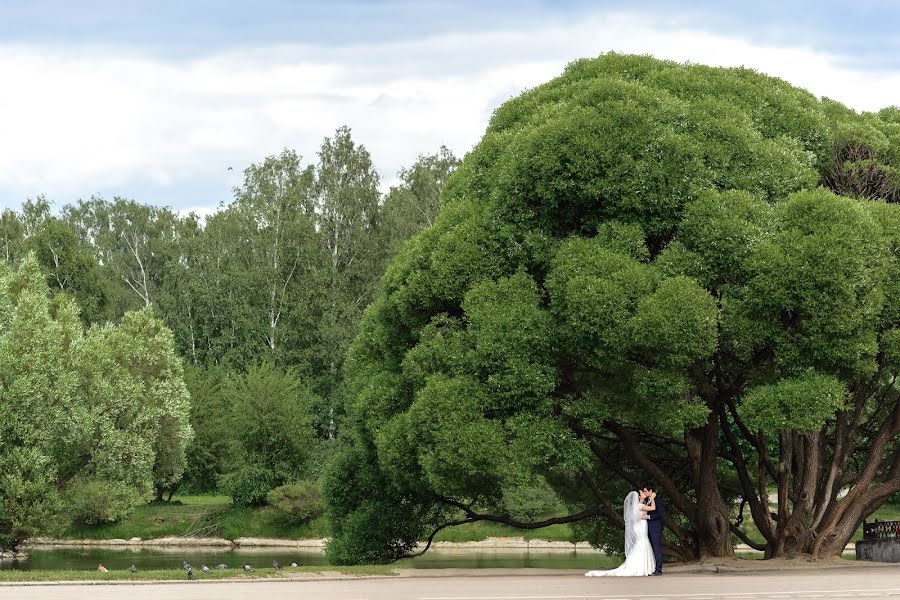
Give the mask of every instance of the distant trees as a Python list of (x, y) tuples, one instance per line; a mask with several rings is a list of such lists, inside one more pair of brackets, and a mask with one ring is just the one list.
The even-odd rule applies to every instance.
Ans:
[[(178, 490), (231, 493), (238, 502), (259, 503), (271, 489), (321, 471), (332, 444), (317, 445), (339, 433), (342, 404), (339, 396), (343, 356), (388, 259), (409, 235), (430, 223), (439, 208), (440, 190), (457, 161), (445, 148), (404, 171), (386, 206), (379, 190), (379, 177), (367, 149), (352, 139), (350, 129), (343, 126), (323, 142), (315, 163), (307, 164), (290, 149), (248, 166), (231, 202), (205, 220), (123, 198), (90, 198), (63, 206), (57, 215), (42, 195), (0, 215), (0, 253), (12, 277), (41, 275), (44, 287), (29, 294), (43, 294), (50, 321), (71, 314), (96, 327), (85, 333), (80, 323), (66, 323), (68, 339), (78, 337), (81, 353), (91, 348), (90, 360), (61, 358), (85, 369), (95, 366), (100, 375), (82, 382), (97, 399), (96, 412), (105, 406), (117, 417), (101, 447), (114, 455), (113, 440), (122, 454), (107, 456), (101, 469), (94, 454), (77, 447), (86, 465), (60, 466), (64, 485), (51, 473), (43, 484), (24, 477), (20, 485), (48, 490), (45, 516), (37, 516), (42, 503), (5, 508), (14, 521), (8, 543), (16, 543), (53, 514), (62, 515), (63, 497), (73, 516), (87, 523), (118, 518), (149, 495), (163, 501)], [(113, 471), (114, 464), (123, 463), (133, 435), (145, 435), (148, 446), (134, 445), (145, 461), (128, 474)], [(26, 383), (9, 362), (0, 374), (11, 390)], [(57, 401), (77, 411), (82, 398), (68, 391)], [(189, 368), (182, 376), (180, 363), (172, 349)], [(153, 347), (144, 357), (136, 348)], [(185, 382), (193, 401), (188, 407)], [(63, 335), (58, 323), (53, 335)]]

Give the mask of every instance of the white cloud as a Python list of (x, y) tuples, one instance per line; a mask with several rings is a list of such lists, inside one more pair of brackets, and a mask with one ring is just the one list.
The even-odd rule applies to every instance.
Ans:
[(417, 41), (359, 45), (335, 49), (302, 44), (231, 50), (199, 58), (174, 61), (103, 47), (61, 49), (22, 45), (0, 45), (0, 204), (17, 205), (25, 197), (44, 192), (62, 204), (99, 190), (180, 207), (211, 207), (228, 198), (236, 180), (228, 166), (239, 172), (246, 165), (288, 145), (312, 161), (322, 139), (343, 123), (353, 127), (355, 139), (368, 147), (387, 182), (419, 153), (434, 151), (442, 143), (462, 155), (478, 140), (494, 108), (502, 101), (557, 75), (569, 60), (613, 50), (709, 64), (750, 66), (865, 111), (900, 102), (900, 74), (853, 71), (842, 58), (799, 48), (768, 47), (710, 33), (668, 27), (642, 15), (596, 14), (577, 23), (550, 22), (527, 31), (443, 35)]

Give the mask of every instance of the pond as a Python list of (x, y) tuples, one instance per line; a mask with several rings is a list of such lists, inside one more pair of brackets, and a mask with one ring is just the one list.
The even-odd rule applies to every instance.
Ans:
[[(197, 547), (167, 548), (123, 547), (110, 548), (80, 547), (73, 548), (35, 549), (27, 560), (0, 560), (0, 569), (39, 570), (95, 570), (100, 563), (111, 570), (123, 570), (134, 564), (138, 569), (147, 570), (180, 568), (183, 560), (188, 560), (198, 571), (203, 563), (211, 568), (221, 563), (233, 568), (245, 563), (258, 567), (271, 567), (274, 559), (284, 566), (295, 562), (299, 565), (314, 566), (327, 565), (325, 558), (319, 551), (287, 548), (229, 550), (221, 548)], [(397, 562), (396, 567), (421, 569), (442, 568), (571, 568), (586, 569), (605, 568), (619, 564), (617, 560), (592, 551), (579, 552), (565, 550), (543, 551), (502, 551), (469, 550), (463, 551), (431, 550), (422, 556)]]

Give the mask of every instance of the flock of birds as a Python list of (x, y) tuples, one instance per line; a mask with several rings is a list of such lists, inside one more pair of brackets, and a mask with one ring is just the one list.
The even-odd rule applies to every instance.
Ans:
[[(188, 580), (193, 580), (194, 576), (194, 568), (187, 561), (183, 561), (182, 568), (186, 571)], [(242, 567), (245, 572), (250, 573), (255, 572), (255, 568), (245, 562)], [(214, 570), (203, 563), (200, 569), (202, 573), (208, 573)], [(275, 570), (281, 570), (282, 566), (277, 560), (273, 560), (272, 565)], [(109, 571), (103, 564), (99, 564), (97, 570), (103, 574)], [(217, 570), (224, 570), (228, 568), (226, 564), (220, 563), (213, 568)], [(127, 570), (133, 574), (139, 571), (133, 563)], [(291, 562), (290, 567), (298, 567), (297, 562)]]

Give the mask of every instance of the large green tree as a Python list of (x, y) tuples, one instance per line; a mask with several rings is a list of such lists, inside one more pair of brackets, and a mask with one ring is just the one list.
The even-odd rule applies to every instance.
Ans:
[[(799, 551), (821, 556), (839, 553), (861, 521), (900, 487), (898, 373), (900, 214), (897, 199), (900, 140), (895, 110), (863, 115), (751, 70), (688, 66), (646, 58), (612, 54), (571, 64), (563, 75), (504, 104), (495, 113), (484, 137), (449, 182), (436, 223), (410, 241), (391, 264), (345, 363), (352, 440), (333, 462), (326, 487), (334, 536), (327, 550), (333, 561), (386, 561), (410, 554), (417, 540), (453, 524), (487, 519), (529, 529), (568, 521), (596, 544), (621, 549), (619, 504), (626, 491), (654, 479), (669, 505), (665, 552), (681, 558), (732, 555), (738, 499), (749, 503), (769, 557)], [(523, 523), (504, 509), (504, 497), (536, 480), (554, 487), (569, 513)], [(768, 487), (778, 487), (778, 511), (769, 511)]]
[(108, 489), (131, 490), (126, 496), (137, 499), (148, 496), (153, 486), (171, 484), (183, 471), (183, 452), (192, 435), (189, 420), (189, 400), (182, 376), (181, 359), (176, 355), (171, 332), (147, 310), (126, 314), (120, 325), (95, 326), (85, 331), (73, 299), (60, 295), (51, 300), (45, 278), (33, 253), (15, 270), (5, 263), (0, 264), (0, 476), (0, 548), (16, 548), (25, 538), (51, 530), (71, 517), (70, 506), (62, 500), (78, 485), (105, 485)]

